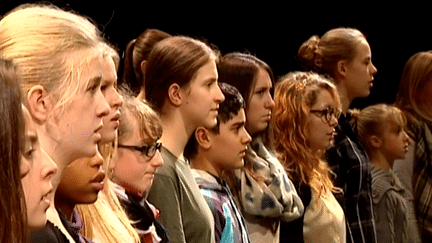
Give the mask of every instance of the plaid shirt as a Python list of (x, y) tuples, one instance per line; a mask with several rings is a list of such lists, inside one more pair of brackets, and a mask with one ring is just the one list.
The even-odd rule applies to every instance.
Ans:
[(334, 182), (335, 186), (340, 187), (344, 193), (343, 195), (335, 195), (344, 210), (347, 222), (347, 242), (360, 243), (373, 243), (377, 242), (373, 210), (371, 183), (371, 176), (369, 159), (366, 153), (358, 141), (349, 122), (350, 120), (349, 112), (346, 116), (342, 115), (336, 128), (337, 135), (335, 139), (335, 146), (328, 150), (327, 155), (327, 160), (330, 167), (337, 177)]
[(432, 242), (432, 132), (432, 124), (417, 118), (421, 122), (417, 123), (409, 122), (408, 127), (408, 133), (415, 142), (413, 169), (413, 192), (417, 217), (422, 236), (423, 242)]

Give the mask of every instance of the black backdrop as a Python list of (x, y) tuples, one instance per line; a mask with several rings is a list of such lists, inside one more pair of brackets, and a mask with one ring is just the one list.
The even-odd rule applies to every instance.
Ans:
[[(98, 23), (108, 39), (123, 50), (129, 40), (134, 38), (147, 28), (157, 28), (172, 34), (181, 34), (205, 39), (219, 48), (222, 53), (234, 51), (248, 51), (268, 63), (273, 69), (276, 76), (280, 76), (290, 71), (301, 70), (296, 61), (296, 54), (300, 45), (313, 34), (323, 35), (329, 29), (342, 26), (357, 28), (366, 34), (372, 50), (372, 60), (378, 70), (371, 94), (368, 98), (355, 101), (353, 107), (360, 107), (379, 102), (393, 103), (395, 98), (401, 73), (404, 65), (410, 56), (417, 52), (432, 49), (431, 34), (432, 28), (432, 14), (428, 13), (428, 7), (425, 3), (419, 6), (412, 2), (401, 2), (390, 5), (376, 4), (360, 1), (327, 5), (310, 2), (280, 2), (264, 1), (241, 4), (234, 2), (204, 2), (197, 4), (180, 3), (121, 0), (111, 2), (107, 0), (81, 1), (50, 1), (59, 6), (72, 9), (93, 19)], [(24, 1), (14, 1), (0, 4), (0, 14), (3, 14)]]

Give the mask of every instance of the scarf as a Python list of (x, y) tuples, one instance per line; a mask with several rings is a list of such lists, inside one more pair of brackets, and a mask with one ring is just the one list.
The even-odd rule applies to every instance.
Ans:
[(292, 181), (287, 176), (285, 170), (278, 160), (264, 145), (261, 138), (257, 137), (251, 143), (246, 152), (245, 163), (249, 163), (253, 171), (252, 173), (246, 169), (239, 169), (234, 171), (237, 198), (245, 212), (256, 216), (278, 218), (283, 221), (291, 221), (300, 217), (304, 211), (304, 207), (300, 198), (297, 193)]

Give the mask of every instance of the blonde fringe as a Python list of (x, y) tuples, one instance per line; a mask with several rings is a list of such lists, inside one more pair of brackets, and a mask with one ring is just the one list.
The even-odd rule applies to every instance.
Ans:
[[(87, 238), (93, 241), (98, 242), (122, 243), (127, 242), (140, 242), (139, 236), (121, 205), (114, 191), (114, 183), (107, 178), (105, 178), (104, 184), (105, 182), (104, 188), (99, 194), (98, 200), (94, 204), (82, 205), (78, 205), (76, 208), (82, 219), (83, 223), (83, 228), (81, 233)], [(101, 153), (105, 160), (104, 165), (105, 172), (107, 170), (107, 165), (112, 158), (113, 148), (113, 144), (109, 144), (100, 146)]]

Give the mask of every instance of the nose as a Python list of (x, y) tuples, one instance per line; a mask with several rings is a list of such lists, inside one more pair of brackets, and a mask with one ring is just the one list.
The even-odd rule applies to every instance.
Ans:
[(223, 102), (225, 98), (221, 90), (218, 85), (215, 85), (216, 89), (215, 100), (218, 104)]
[(252, 140), (251, 136), (250, 135), (244, 127), (243, 129), (244, 134), (243, 139), (243, 144), (247, 144), (251, 142)]
[(113, 95), (111, 107), (118, 107), (118, 108), (122, 106), (123, 104), (123, 100), (121, 96), (120, 96), (118, 92), (114, 87), (113, 91)]
[(371, 66), (372, 70), (371, 71), (372, 75), (375, 75), (377, 73), (377, 69), (371, 62)]
[(58, 170), (58, 168), (56, 164), (50, 157), (42, 148), (41, 150), (41, 154), (42, 154), (41, 158), (42, 168), (41, 174), (42, 178), (50, 180), (57, 172)]
[(336, 127), (338, 124), (338, 120), (336, 116), (334, 115), (332, 115), (330, 121), (329, 120), (329, 125), (332, 127)]
[(90, 162), (90, 166), (93, 167), (102, 167), (104, 160), (102, 156), (99, 151), (98, 149), (96, 155), (91, 158)]
[(265, 103), (265, 107), (269, 109), (272, 109), (275, 105), (274, 101), (270, 93), (271, 92), (268, 92), (267, 97), (267, 99)]
[(151, 160), (151, 162), (150, 160), (152, 166), (156, 168), (162, 166), (164, 163), (160, 152), (158, 151), (157, 151), (153, 158)]
[(403, 131), (404, 141), (409, 142), (409, 137), (406, 131), (405, 130)]
[(110, 107), (106, 99), (103, 95), (100, 89), (98, 93), (101, 93), (94, 99), (97, 99), (99, 102), (96, 111), (96, 116), (99, 118), (101, 118), (108, 115), (110, 111)]

